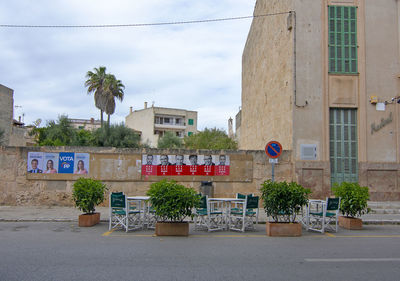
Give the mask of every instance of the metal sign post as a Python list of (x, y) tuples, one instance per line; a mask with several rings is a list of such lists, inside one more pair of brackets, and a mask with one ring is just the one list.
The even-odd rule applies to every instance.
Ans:
[(275, 164), (278, 163), (278, 157), (281, 155), (282, 151), (282, 147), (280, 143), (276, 141), (271, 141), (266, 145), (265, 150), (266, 154), (270, 157), (269, 162), (271, 164), (272, 172), (271, 170), (272, 180), (273, 183), (275, 179)]

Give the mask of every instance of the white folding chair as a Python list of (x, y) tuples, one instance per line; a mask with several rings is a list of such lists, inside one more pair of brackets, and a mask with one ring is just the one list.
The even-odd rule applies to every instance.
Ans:
[(220, 209), (219, 202), (214, 201), (208, 199), (208, 196), (202, 196), (201, 199), (199, 208), (196, 208), (195, 217), (195, 229), (206, 229), (210, 232), (224, 229), (224, 224), (225, 220), (224, 219), (222, 210)]
[(116, 228), (121, 228), (125, 230), (127, 230), (127, 220), (126, 203), (126, 199), (125, 195), (121, 192), (112, 192), (114, 193), (110, 193), (109, 200), (109, 230)]
[(259, 196), (246, 195), (243, 201), (235, 202), (235, 207), (230, 210), (230, 230), (239, 231), (243, 232), (246, 230), (255, 230), (255, 224), (258, 224), (258, 212), (259, 206), (258, 208)]
[(326, 201), (311, 200), (308, 207), (307, 214), (307, 220), (308, 230), (317, 231), (323, 233), (329, 230), (337, 232), (338, 230), (338, 220), (340, 205), (340, 198), (327, 198)]
[(128, 212), (127, 216), (126, 231), (133, 230), (143, 229), (145, 218), (146, 213), (145, 212), (145, 208), (142, 204), (142, 200), (128, 199), (126, 199), (126, 204)]

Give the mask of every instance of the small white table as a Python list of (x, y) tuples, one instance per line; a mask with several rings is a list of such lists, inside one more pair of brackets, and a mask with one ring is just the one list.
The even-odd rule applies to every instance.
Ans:
[(128, 196), (126, 197), (127, 201), (127, 205), (128, 203), (127, 209), (130, 210), (131, 205), (135, 205), (136, 209), (140, 212), (140, 218), (142, 226), (146, 225), (147, 227), (148, 225), (149, 208), (149, 204), (148, 200), (151, 198), (148, 196)]
[(237, 203), (244, 204), (245, 200), (246, 199), (232, 198), (208, 198), (208, 200), (207, 204), (209, 208), (211, 208), (213, 203), (221, 203), (220, 207), (221, 207), (223, 213), (224, 219), (225, 229), (229, 229), (230, 219), (230, 214), (231, 206), (233, 203)]

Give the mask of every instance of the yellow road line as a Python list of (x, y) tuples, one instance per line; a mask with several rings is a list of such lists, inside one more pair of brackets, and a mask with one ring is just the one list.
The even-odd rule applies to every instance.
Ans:
[(335, 237), (333, 238), (338, 237), (336, 235), (329, 233), (325, 232), (325, 235), (331, 237)]
[(343, 235), (339, 236), (335, 236), (335, 237), (340, 238), (400, 238), (400, 235)]
[(108, 236), (116, 229), (111, 229), (111, 230), (106, 232), (101, 235), (103, 236)]

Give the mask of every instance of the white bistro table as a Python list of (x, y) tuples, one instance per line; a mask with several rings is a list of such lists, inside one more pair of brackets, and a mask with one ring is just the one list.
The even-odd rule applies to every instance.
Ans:
[(132, 206), (132, 208), (140, 212), (140, 223), (142, 227), (146, 224), (147, 225), (148, 224), (149, 206), (149, 201), (150, 197), (148, 196), (127, 196), (127, 209), (130, 210)]
[(208, 198), (207, 204), (211, 211), (214, 208), (219, 208), (222, 210), (224, 218), (225, 229), (229, 229), (230, 219), (230, 213), (232, 204), (238, 203), (240, 204), (244, 204), (245, 200), (246, 199), (234, 198)]

